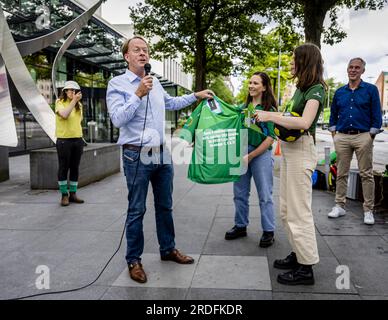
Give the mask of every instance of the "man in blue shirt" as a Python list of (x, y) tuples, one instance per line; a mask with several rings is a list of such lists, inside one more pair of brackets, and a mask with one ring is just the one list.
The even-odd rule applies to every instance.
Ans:
[(361, 76), (364, 72), (366, 63), (362, 58), (354, 58), (350, 60), (347, 68), (349, 83), (336, 91), (331, 107), (330, 124), (329, 130), (332, 132), (337, 158), (336, 205), (328, 215), (332, 219), (346, 214), (345, 208), (348, 174), (354, 151), (357, 157), (362, 185), (364, 200), (363, 206), (364, 210), (364, 223), (370, 225), (374, 224), (373, 208), (374, 204), (373, 148), (373, 142), (375, 137), (380, 131), (382, 120), (380, 101), (378, 90), (375, 85), (362, 81)]
[(123, 164), (128, 190), (128, 203), (126, 226), (127, 249), (126, 256), (130, 276), (134, 281), (145, 283), (147, 278), (141, 263), (141, 257), (144, 248), (143, 219), (146, 209), (146, 200), (149, 183), (151, 183), (154, 195), (155, 213), (157, 234), (160, 250), (161, 259), (174, 261), (183, 264), (190, 264), (194, 262), (193, 258), (183, 254), (175, 248), (175, 238), (172, 211), (173, 169), (171, 162), (171, 155), (165, 147), (165, 110), (178, 110), (195, 102), (199, 99), (212, 98), (212, 93), (209, 89), (180, 97), (172, 97), (167, 94), (158, 80), (150, 75), (146, 75), (144, 67), (149, 61), (149, 46), (143, 38), (136, 36), (125, 42), (122, 48), (122, 53), (128, 64), (128, 69), (125, 74), (115, 77), (109, 81), (107, 92), (107, 104), (111, 120), (115, 127), (121, 128), (118, 142), (123, 148)]

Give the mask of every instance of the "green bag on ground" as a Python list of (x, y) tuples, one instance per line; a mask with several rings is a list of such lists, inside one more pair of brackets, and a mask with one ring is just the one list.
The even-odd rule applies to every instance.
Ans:
[(212, 100), (203, 100), (200, 104), (193, 112), (182, 129), (179, 137), (189, 142), (194, 142), (194, 148), (190, 165), (188, 171), (188, 178), (195, 182), (205, 184), (214, 184), (238, 181), (241, 174), (245, 173), (241, 157), (247, 147), (247, 130), (242, 128), (244, 115), (241, 113), (241, 109), (234, 105), (227, 104), (216, 96)]

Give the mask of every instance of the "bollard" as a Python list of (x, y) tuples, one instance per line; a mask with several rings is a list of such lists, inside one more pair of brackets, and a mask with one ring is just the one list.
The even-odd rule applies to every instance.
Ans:
[(96, 124), (98, 124), (94, 121), (90, 121), (87, 123), (88, 127), (89, 139), (90, 143), (92, 143), (96, 140), (97, 136), (97, 128)]
[(326, 147), (324, 148), (325, 160), (325, 173), (326, 189), (329, 190), (329, 181), (330, 163), (330, 147)]

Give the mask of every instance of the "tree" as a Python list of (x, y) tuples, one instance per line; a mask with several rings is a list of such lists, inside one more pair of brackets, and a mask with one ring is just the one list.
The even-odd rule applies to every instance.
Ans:
[(277, 91), (279, 52), (280, 48), (282, 53), (280, 59), (281, 63), (280, 74), (280, 96), (283, 95), (287, 82), (291, 81), (292, 76), (290, 72), (290, 66), (293, 49), (300, 43), (301, 37), (287, 28), (281, 27), (273, 30), (263, 37), (263, 42), (264, 50), (259, 56), (255, 56), (246, 64), (250, 68), (244, 72), (244, 81), (241, 89), (236, 99), (240, 103), (245, 102), (248, 92), (248, 88), (249, 80), (254, 72), (266, 72), (270, 77), (275, 97), (277, 98)]
[(224, 101), (230, 104), (234, 104), (234, 98), (233, 93), (225, 83), (224, 78), (223, 76), (217, 76), (217, 77), (209, 79), (208, 84), (208, 88), (212, 90), (216, 95), (218, 97)]
[[(323, 1), (319, 0), (268, 0), (268, 17), (278, 22), (282, 25), (291, 27), (295, 30), (299, 28), (303, 28), (306, 42), (310, 42), (315, 44), (320, 47), (322, 34), (325, 36), (323, 42), (331, 45), (339, 42), (346, 37), (346, 33), (338, 23), (338, 10), (341, 8), (355, 9), (356, 10), (362, 9), (377, 10), (382, 9), (388, 0), (327, 0)], [(328, 27), (324, 28), (323, 24), (327, 13), (329, 13), (330, 23)]]
[[(329, 107), (330, 108), (334, 95), (335, 91), (341, 87), (344, 86), (344, 83), (338, 82), (335, 81), (335, 78), (329, 78), (325, 80), (325, 81), (328, 87), (327, 95), (326, 96), (324, 106), (325, 108)], [(329, 101), (327, 100), (328, 98), (329, 100)]]
[(264, 1), (242, 0), (146, 0), (144, 4), (139, 4), (135, 7), (130, 7), (130, 16), (134, 23), (135, 32), (149, 38), (156, 36), (160, 39), (151, 47), (158, 57), (177, 57), (177, 53), (182, 53), (182, 63), (185, 71), (195, 72), (195, 91), (204, 89), (206, 85), (206, 74), (212, 73), (216, 75), (228, 76), (234, 68), (232, 59), (239, 58), (247, 58), (254, 51), (258, 51), (260, 47), (262, 24), (253, 18), (254, 14), (264, 9)]
[(38, 79), (51, 79), (51, 70), (52, 66), (48, 61), (46, 56), (40, 52), (27, 56), (23, 57), (23, 60), (31, 73), (34, 74), (33, 78)]
[[(273, 54), (269, 54), (263, 59), (258, 59), (249, 71), (244, 74), (245, 78), (241, 89), (237, 96), (236, 100), (240, 103), (245, 102), (248, 92), (248, 88), (249, 80), (254, 72), (263, 72), (267, 73), (271, 80), (273, 91), (276, 99), (277, 95), (278, 61), (278, 56)], [(280, 81), (281, 85), (280, 88), (281, 96), (284, 91), (287, 81), (290, 81), (291, 77), (290, 68), (290, 63), (291, 59), (289, 54), (281, 54), (281, 62)]]

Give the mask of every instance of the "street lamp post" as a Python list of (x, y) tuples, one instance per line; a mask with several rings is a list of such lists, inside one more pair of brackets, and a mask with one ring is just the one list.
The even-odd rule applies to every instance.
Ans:
[(280, 97), (280, 79), (281, 61), (281, 37), (279, 32), (279, 45), (278, 62), (278, 68), (277, 91), (277, 101), (279, 105), (281, 104)]

